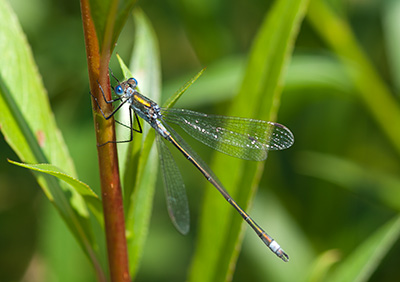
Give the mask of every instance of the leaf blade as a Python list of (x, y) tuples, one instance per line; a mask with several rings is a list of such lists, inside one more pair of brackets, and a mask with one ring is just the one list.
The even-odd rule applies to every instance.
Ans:
[[(149, 228), (156, 182), (156, 175), (158, 168), (158, 157), (154, 140), (155, 136), (153, 130), (149, 131), (148, 124), (143, 124), (143, 133), (141, 138), (136, 138), (131, 142), (126, 150), (124, 164), (122, 170), (124, 174), (123, 179), (125, 198), (127, 241), (129, 256), (129, 268), (132, 279), (137, 274), (138, 268), (143, 252)], [(161, 92), (161, 71), (157, 38), (149, 20), (141, 10), (137, 9), (132, 12), (137, 30), (134, 48), (130, 66), (131, 73), (138, 80), (140, 89), (147, 96), (156, 101), (159, 100)], [(124, 68), (122, 63), (122, 68), (124, 73), (128, 73)]]
[(203, 73), (206, 69), (207, 68), (204, 68), (201, 70), (193, 77), (188, 81), (179, 89), (175, 93), (175, 94), (168, 98), (168, 100), (164, 103), (163, 107), (168, 108), (173, 107), (185, 92)]
[(69, 175), (68, 175), (56, 166), (49, 164), (30, 164), (15, 162), (17, 161), (7, 160), (11, 163), (15, 165), (54, 176), (70, 185), (81, 195), (92, 211), (98, 221), (103, 228), (104, 226), (103, 213), (101, 201), (97, 195), (88, 185)]
[[(238, 95), (229, 111), (229, 115), (236, 115), (260, 119), (275, 120), (277, 113), (283, 76), (299, 26), (303, 18), (308, 1), (292, 1), (276, 1), (275, 5), (262, 25), (254, 42), (244, 77), (241, 89)], [(242, 219), (234, 213), (229, 206), (221, 202), (221, 198), (216, 198), (214, 193), (209, 188), (206, 192), (200, 225), (200, 233), (195, 256), (192, 262), (189, 281), (226, 281), (231, 279), (243, 236)], [(218, 175), (229, 189), (227, 189), (242, 207), (246, 210), (254, 195), (263, 168), (263, 164), (245, 163), (239, 160), (228, 159), (217, 155), (212, 166), (216, 175)], [(237, 172), (233, 178), (231, 171)], [(220, 215), (216, 219), (215, 214)]]
[[(0, 12), (0, 41), (7, 44), (0, 44), (0, 50), (3, 54), (0, 59), (0, 128), (7, 142), (17, 155), (23, 162), (36, 163), (51, 163), (63, 168), (70, 175), (76, 175), (75, 169), (65, 144), (55, 122), (46, 93), (41, 80), (28, 43), (15, 15), (6, 1), (2, 1)], [(95, 268), (101, 272), (95, 250), (95, 246), (89, 221), (88, 214), (82, 213), (82, 210), (70, 204), (73, 199), (83, 204), (81, 196), (72, 188), (68, 185), (57, 182), (54, 178), (44, 175), (34, 174), (46, 195), (58, 210), (86, 254), (95, 266)]]
[(329, 280), (330, 281), (367, 281), (371, 276), (380, 263), (383, 258), (388, 252), (400, 236), (400, 216), (397, 215), (372, 234), (345, 260), (341, 262), (339, 266)]
[(125, 22), (133, 7), (137, 0), (90, 0), (90, 7), (91, 15), (93, 19), (95, 26), (101, 51), (103, 49), (110, 48), (110, 54), (112, 51)]

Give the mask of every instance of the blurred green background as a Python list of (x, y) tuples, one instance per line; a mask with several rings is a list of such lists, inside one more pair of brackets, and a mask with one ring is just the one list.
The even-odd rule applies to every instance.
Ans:
[[(307, 262), (324, 255), (330, 263), (345, 259), (368, 237), (394, 217), (400, 209), (400, 153), (357, 92), (358, 88), (335, 53), (325, 42), (306, 18), (301, 27), (284, 83), (278, 122), (287, 125), (295, 135), (295, 145), (289, 150), (270, 153), (259, 189), (250, 214), (274, 237), (290, 255), (294, 251), (305, 250), (304, 258), (301, 253), (295, 256)], [(161, 61), (164, 101), (205, 65), (208, 69), (176, 106), (204, 112), (222, 114), (238, 90), (252, 41), (272, 1), (250, 0), (202, 0), (160, 1), (148, 0), (137, 3), (149, 17), (158, 37)], [(88, 184), (99, 194), (98, 166), (90, 100), (83, 34), (78, 1), (22, 0), (10, 0), (12, 5), (26, 34), (50, 98), (55, 117), (76, 165), (80, 180)], [(96, 281), (91, 267), (54, 208), (50, 205), (30, 172), (9, 164), (6, 159), (19, 160), (1, 137), (0, 181), (0, 281)], [(185, 238), (175, 230), (168, 217), (161, 182), (157, 189), (149, 236), (137, 281), (184, 281), (187, 274), (196, 236), (197, 217), (204, 188), (205, 181), (182, 161), (179, 165), (185, 178), (191, 210), (191, 232)], [(329, 1), (337, 14), (348, 21), (360, 45), (376, 71), (392, 93), (397, 104), (400, 85), (400, 56), (398, 50), (400, 39), (400, 1), (357, 0), (341, 1)], [(251, 232), (247, 231), (233, 281), (263, 281), (279, 277), (263, 264), (264, 257), (273, 255), (267, 250), (260, 248), (259, 241)], [(400, 276), (397, 259), (400, 254), (400, 244), (395, 242), (369, 281), (393, 281)], [(125, 61), (129, 61), (133, 42), (134, 26), (131, 18), (122, 32), (115, 50)], [(187, 139), (208, 162), (211, 151), (187, 137)], [(116, 74), (121, 74), (114, 55), (110, 66)], [(399, 131), (400, 127), (388, 117), (387, 121), (393, 131)], [(280, 219), (290, 223), (289, 227), (280, 228)], [(344, 35), (337, 33), (337, 41)], [(221, 205), (227, 204), (221, 196)], [(289, 264), (297, 265), (297, 261), (293, 260)]]

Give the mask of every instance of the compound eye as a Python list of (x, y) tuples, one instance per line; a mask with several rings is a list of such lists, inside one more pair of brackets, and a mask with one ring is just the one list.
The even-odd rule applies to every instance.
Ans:
[(123, 87), (122, 89), (121, 85), (117, 85), (115, 88), (115, 93), (118, 95), (122, 95), (123, 93)]
[(128, 80), (129, 84), (130, 84), (134, 87), (136, 87), (138, 84), (137, 80), (135, 78), (131, 78)]

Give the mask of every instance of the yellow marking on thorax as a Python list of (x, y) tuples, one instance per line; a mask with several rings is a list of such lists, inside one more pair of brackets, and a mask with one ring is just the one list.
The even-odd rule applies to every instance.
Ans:
[(151, 106), (149, 102), (145, 100), (141, 97), (137, 95), (135, 95), (135, 99), (140, 103), (148, 107), (149, 107)]

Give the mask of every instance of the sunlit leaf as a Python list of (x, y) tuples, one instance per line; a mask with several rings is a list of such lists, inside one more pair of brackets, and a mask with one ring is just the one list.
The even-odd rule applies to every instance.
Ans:
[[(0, 128), (7, 142), (21, 160), (26, 163), (50, 163), (62, 168), (69, 175), (75, 177), (76, 173), (68, 152), (61, 135), (55, 123), (54, 116), (51, 111), (47, 95), (45, 91), (30, 49), (25, 37), (13, 12), (9, 7), (6, 1), (1, 1), (0, 10), (0, 69)], [(44, 174), (34, 173), (45, 194), (58, 210), (70, 229), (85, 252), (97, 269), (99, 268), (94, 249), (96, 244), (93, 240), (89, 217), (83, 199), (79, 193), (66, 183), (57, 181), (54, 177)]]
[(327, 281), (368, 281), (371, 276), (380, 264), (382, 260), (400, 236), (400, 216), (395, 216), (395, 217), (368, 237), (348, 258), (342, 261), (332, 276)]
[[(129, 145), (123, 167), (126, 217), (127, 239), (131, 277), (135, 277), (137, 272), (142, 255), (148, 232), (155, 188), (158, 165), (158, 158), (154, 141), (154, 133), (148, 134), (149, 131), (147, 125), (143, 125), (143, 135), (135, 134), (134, 139)], [(148, 19), (141, 10), (135, 10), (133, 14), (136, 27), (136, 31), (135, 44), (130, 69), (133, 77), (137, 79), (140, 90), (144, 95), (149, 96), (156, 101), (159, 100), (160, 93), (161, 75), (157, 39)]]
[[(148, 124), (142, 126), (143, 128), (143, 137), (140, 139), (138, 134), (130, 144), (126, 160), (122, 165), (124, 172), (125, 206), (127, 210), (127, 236), (130, 259), (130, 271), (133, 278), (137, 271), (139, 261), (142, 255), (143, 250), (148, 231), (156, 178), (153, 176), (156, 174), (158, 166), (158, 158), (156, 149), (153, 145), (154, 141), (154, 131), (147, 135), (148, 129)], [(133, 76), (137, 79), (139, 91), (155, 101), (160, 101), (161, 87), (160, 68), (157, 39), (148, 19), (141, 10), (134, 10), (134, 16), (137, 32), (136, 31), (135, 43), (130, 70), (128, 70), (122, 59), (118, 55), (118, 59), (125, 78)], [(172, 106), (192, 83), (199, 77), (204, 70), (202, 70), (173, 96), (168, 105)], [(129, 115), (125, 112), (120, 115), (121, 119)], [(124, 149), (119, 147), (122, 151), (126, 150), (126, 145)]]
[(344, 19), (340, 17), (326, 1), (312, 0), (307, 16), (314, 29), (319, 33), (321, 37), (338, 56), (342, 60), (347, 72), (356, 88), (356, 92), (365, 104), (371, 115), (377, 122), (400, 155), (400, 131), (393, 129), (393, 124), (400, 124), (400, 109), (399, 104), (384, 81), (380, 76), (361, 47), (352, 31), (349, 23)]
[[(339, 250), (335, 249), (331, 250), (329, 250), (325, 252), (318, 256), (313, 265), (310, 267), (312, 271), (309, 275), (309, 277), (304, 281), (323, 281), (327, 278), (328, 273), (332, 268), (341, 258), (341, 254)], [(296, 280), (296, 277), (291, 278)]]
[[(125, 22), (134, 5), (136, 2), (136, 0), (90, 0), (90, 5), (91, 15), (95, 24), (97, 34), (99, 42), (99, 46), (104, 47), (108, 46), (112, 51)], [(112, 31), (109, 27), (113, 27)]]
[[(311, 271), (322, 271), (321, 266), (318, 262), (319, 258), (314, 249), (312, 242), (308, 237), (296, 220), (286, 208), (284, 200), (282, 200), (269, 191), (261, 190), (254, 200), (254, 205), (256, 207), (252, 210), (251, 214), (261, 226), (267, 227), (272, 232), (279, 234), (279, 238), (275, 238), (281, 242), (285, 242), (285, 249), (290, 255), (290, 262), (284, 263), (271, 254), (269, 250), (259, 242), (257, 235), (247, 228), (243, 245), (242, 256), (248, 257), (249, 263), (255, 267), (260, 275), (259, 281), (311, 281), (313, 280), (301, 279), (307, 277)], [(316, 268), (311, 266), (318, 263)], [(324, 263), (322, 267), (327, 266)]]
[(400, 78), (398, 74), (400, 73), (400, 55), (398, 51), (398, 46), (400, 46), (400, 36), (399, 32), (400, 26), (400, 20), (399, 16), (400, 10), (400, 1), (388, 1), (383, 3), (384, 4), (383, 15), (383, 23), (382, 27), (384, 34), (384, 38), (386, 43), (387, 53), (388, 58), (387, 61), (391, 66), (390, 70), (391, 70), (392, 77), (396, 85), (398, 92), (400, 89)]
[(190, 86), (200, 77), (205, 70), (205, 68), (204, 68), (199, 72), (191, 79), (186, 83), (173, 95), (165, 102), (164, 107), (168, 108), (173, 107), (176, 103)]
[(128, 67), (123, 60), (119, 55), (120, 54), (116, 54), (116, 56), (120, 65), (122, 71), (124, 76), (124, 79), (132, 77), (131, 71), (130, 71)]
[(103, 226), (104, 225), (103, 218), (102, 204), (100, 200), (93, 190), (86, 184), (73, 177), (66, 174), (60, 169), (54, 165), (48, 164), (26, 164), (13, 161), (9, 160), (10, 163), (33, 170), (45, 173), (54, 176), (63, 181), (71, 185), (83, 198), (100, 224)]
[[(308, 1), (296, 0), (288, 0), (286, 1), (276, 1), (273, 7), (266, 17), (254, 41), (241, 88), (227, 115), (239, 116), (269, 120), (276, 120), (282, 83), (285, 71), (292, 49), (293, 43), (297, 35)], [(240, 248), (243, 219), (225, 202), (222, 197), (217, 197), (208, 185), (205, 198), (200, 226), (200, 232), (196, 249), (189, 276), (189, 281), (225, 281), (231, 279)], [(264, 165), (251, 162), (245, 162), (220, 155), (216, 156), (212, 167), (233, 197), (246, 211), (252, 199)], [(267, 255), (274, 256), (261, 241), (259, 241), (260, 247), (264, 247)], [(280, 235), (267, 230), (273, 237)], [(279, 243), (285, 249), (284, 241)], [(282, 263), (278, 258), (276, 263)]]
[[(293, 56), (284, 79), (284, 91), (288, 90), (296, 93), (300, 90), (316, 89), (321, 90), (320, 94), (325, 96), (326, 90), (330, 90), (340, 95), (345, 95), (354, 94), (354, 86), (339, 60), (327, 55), (301, 54)], [(243, 57), (235, 56), (216, 61), (207, 66), (206, 78), (199, 80), (190, 87), (190, 94), (180, 101), (180, 107), (200, 107), (206, 105), (213, 105), (231, 99), (235, 96), (234, 89), (238, 88), (243, 77), (244, 68)], [(181, 86), (182, 82), (188, 79), (188, 74), (185, 74), (165, 83), (163, 87), (163, 93), (172, 93)], [(305, 95), (313, 93), (311, 92), (301, 93)]]

